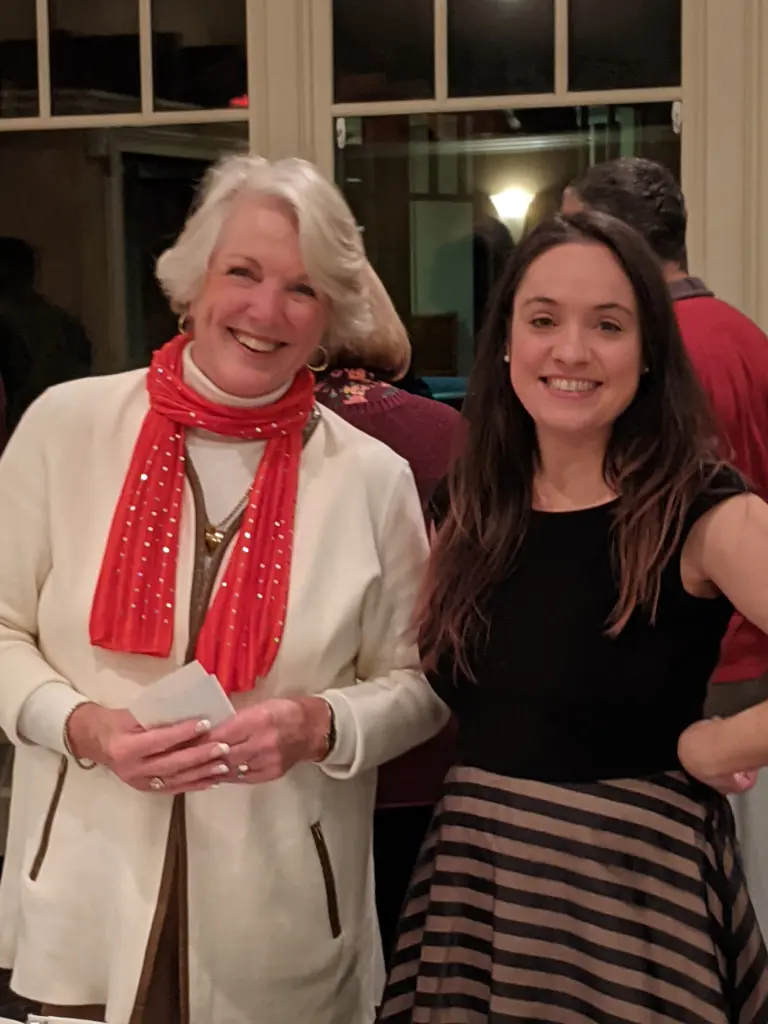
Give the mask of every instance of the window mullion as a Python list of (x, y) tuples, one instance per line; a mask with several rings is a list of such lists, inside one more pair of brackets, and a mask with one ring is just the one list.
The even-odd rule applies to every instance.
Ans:
[(49, 21), (49, 13), (48, 0), (36, 0), (36, 31), (38, 86), (38, 112), (40, 119), (50, 119), (52, 106), (51, 99), (50, 46)]
[(555, 0), (555, 46), (554, 50), (555, 56), (555, 70), (554, 81), (556, 97), (563, 97), (569, 92), (569, 73), (568, 62), (569, 32), (568, 28), (569, 20), (568, 4), (569, 0)]
[(145, 115), (151, 114), (154, 109), (153, 43), (152, 36), (153, 23), (152, 10), (152, 0), (138, 0), (139, 10), (139, 45), (140, 67), (141, 113)]
[(435, 98), (439, 103), (447, 99), (449, 93), (448, 70), (448, 0), (434, 0), (434, 53), (435, 87)]

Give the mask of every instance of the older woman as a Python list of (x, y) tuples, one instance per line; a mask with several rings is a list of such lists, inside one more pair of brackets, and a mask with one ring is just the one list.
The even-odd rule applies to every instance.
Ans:
[[(65, 1016), (128, 1024), (180, 1021), (186, 1024), (346, 1024), (371, 1020), (378, 995), (379, 954), (371, 872), (371, 824), (377, 766), (434, 735), (448, 714), (423, 680), (407, 628), (427, 544), (418, 497), (409, 467), (390, 450), (314, 404), (311, 365), (322, 365), (332, 350), (376, 329), (365, 284), (366, 262), (355, 222), (339, 193), (307, 163), (235, 157), (216, 168), (179, 240), (159, 261), (158, 277), (183, 322), (183, 332), (156, 354), (150, 370), (65, 384), (46, 393), (27, 413), (0, 462), (0, 523), (8, 543), (0, 567), (0, 724), (19, 747), (7, 857), (0, 893), (0, 953), (16, 991)], [(237, 711), (216, 729), (205, 719), (143, 730), (127, 709), (148, 685), (195, 658), (216, 677)]]

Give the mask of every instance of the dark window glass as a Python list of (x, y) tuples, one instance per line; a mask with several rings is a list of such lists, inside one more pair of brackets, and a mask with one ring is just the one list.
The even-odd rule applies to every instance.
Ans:
[(467, 96), (547, 93), (554, 90), (554, 0), (448, 0), (448, 63), (449, 95), (454, 96)]
[(569, 85), (571, 90), (593, 90), (677, 86), (681, 81), (681, 0), (634, 0), (569, 0)]
[(196, 108), (213, 109), (247, 106), (246, 8), (244, 0), (152, 0), (153, 26), (153, 56), (155, 108), (159, 110)]
[(433, 0), (333, 0), (333, 17), (335, 99), (338, 103), (429, 98), (434, 96), (434, 17)]
[(426, 380), (433, 393), (454, 404), (459, 403), (474, 359), (476, 338), (483, 323), (491, 290), (517, 240), (540, 221), (558, 210), (564, 188), (594, 163), (622, 156), (636, 155), (659, 161), (680, 175), (680, 138), (673, 123), (671, 103), (658, 104), (503, 110), (452, 114), (346, 118), (343, 126), (336, 125), (336, 178), (363, 229), (367, 251), (411, 334), (414, 372)]
[(140, 109), (140, 72), (138, 6), (135, 0), (112, 0), (100, 4), (86, 3), (81, 0), (49, 0), (51, 92), (51, 107), (53, 115), (68, 115), (134, 112)]
[[(154, 279), (155, 258), (176, 239), (184, 224), (197, 185), (208, 166), (222, 154), (247, 151), (247, 123), (106, 129), (0, 132), (0, 372), (7, 394), (7, 407), (12, 425), (33, 399), (49, 386), (83, 374), (112, 372), (147, 363), (152, 350), (175, 335), (177, 319)], [(94, 159), (94, 152), (110, 152), (110, 160)], [(120, 203), (123, 216), (106, 216)]]
[(36, 25), (35, 0), (0, 0), (0, 117), (20, 117), (37, 116), (39, 112), (38, 101)]
[[(175, 335), (178, 319), (156, 281), (155, 268), (157, 259), (176, 239), (181, 232), (200, 183), (211, 163), (226, 153), (248, 151), (248, 127), (246, 123), (193, 125), (149, 129), (142, 134), (147, 143), (143, 146), (133, 144), (121, 156), (123, 201), (126, 333), (126, 363), (131, 366), (147, 365), (153, 351)], [(111, 133), (116, 145), (120, 145), (122, 131), (118, 128)]]

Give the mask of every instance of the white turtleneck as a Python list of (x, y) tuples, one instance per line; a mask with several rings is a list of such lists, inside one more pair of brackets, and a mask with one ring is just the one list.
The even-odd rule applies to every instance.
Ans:
[[(249, 489), (258, 468), (265, 446), (264, 441), (242, 441), (199, 430), (187, 430), (186, 435), (187, 449), (201, 484), (208, 519), (212, 526), (220, 523), (231, 513)], [(194, 342), (183, 350), (182, 361), (184, 381), (202, 396), (223, 405), (246, 408), (265, 406), (280, 399), (290, 387), (290, 381), (278, 390), (256, 398), (243, 398), (231, 395), (221, 390), (202, 372), (194, 361)]]
[[(249, 489), (258, 468), (265, 446), (263, 441), (243, 441), (200, 430), (186, 431), (187, 449), (200, 482), (209, 523), (216, 526), (228, 517)], [(30, 742), (66, 754), (64, 742), (64, 728), (67, 718), (75, 708), (86, 701), (69, 686), (59, 681), (52, 681), (42, 685), (28, 697), (20, 712), (18, 733)], [(280, 399), (290, 387), (290, 381), (274, 392), (255, 398), (244, 398), (231, 395), (218, 388), (200, 369), (194, 361), (194, 342), (185, 348), (182, 355), (182, 371), (185, 382), (202, 396), (218, 403), (235, 407), (253, 407), (265, 406)]]

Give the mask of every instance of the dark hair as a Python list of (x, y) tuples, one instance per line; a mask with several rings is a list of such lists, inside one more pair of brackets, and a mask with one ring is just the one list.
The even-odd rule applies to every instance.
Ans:
[(522, 235), (530, 234), (541, 222), (554, 216), (560, 209), (563, 194), (570, 183), (566, 181), (560, 181), (536, 193), (527, 210), (522, 229)]
[(19, 238), (8, 236), (0, 236), (0, 287), (33, 287), (35, 277), (35, 253), (31, 246)]
[(687, 214), (683, 193), (673, 174), (661, 164), (642, 158), (623, 157), (591, 168), (581, 180), (572, 183), (569, 187), (586, 206), (614, 216), (628, 224), (641, 234), (657, 256), (664, 262), (674, 262), (685, 268), (687, 264), (686, 244)]
[(516, 293), (528, 269), (542, 254), (567, 243), (595, 243), (606, 247), (618, 260), (632, 286), (637, 302), (644, 372), (632, 402), (615, 421), (604, 458), (604, 477), (618, 496), (612, 533), (619, 597), (606, 625), (609, 635), (618, 635), (637, 608), (646, 609), (653, 621), (660, 593), (661, 575), (680, 540), (690, 503), (718, 465), (715, 436), (708, 405), (685, 352), (661, 268), (643, 239), (621, 221), (593, 210), (546, 220), (517, 245), (498, 288), (471, 376), (467, 440), (450, 476), (450, 507), (436, 538), (418, 609), (419, 640), (426, 665), (432, 667), (440, 654), (452, 650), (457, 666), (471, 676), (469, 656), (485, 629), (484, 608), (489, 589), (512, 570), (529, 523), (537, 458), (536, 426), (510, 384), (504, 361)]

